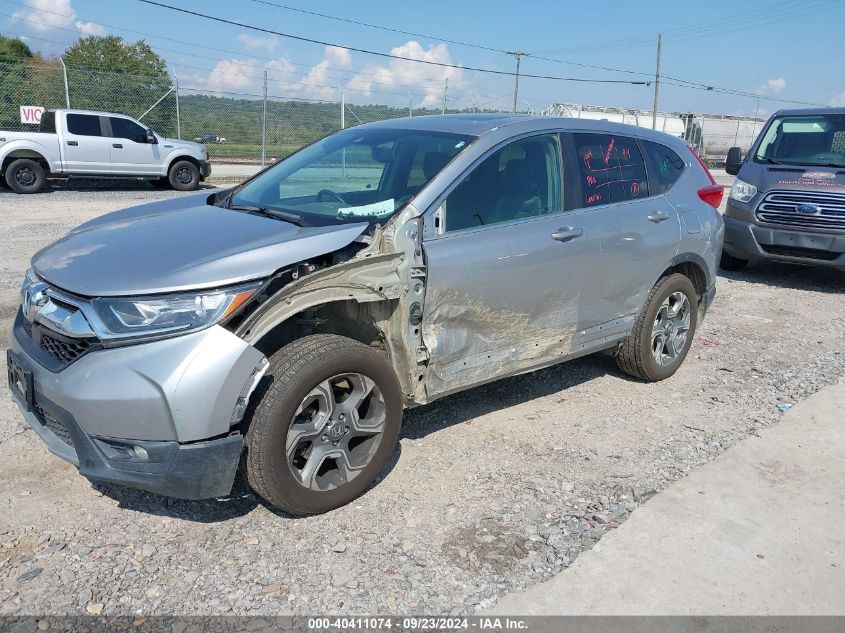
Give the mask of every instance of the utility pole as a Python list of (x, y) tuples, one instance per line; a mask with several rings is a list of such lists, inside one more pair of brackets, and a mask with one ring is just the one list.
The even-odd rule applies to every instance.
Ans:
[(653, 115), (653, 121), (652, 128), (656, 130), (656, 126), (658, 107), (659, 89), (660, 81), (660, 68), (661, 58), (662, 34), (658, 33), (658, 37), (657, 52), (654, 94)]
[(66, 106), (69, 110), (70, 108), (69, 90), (68, 81), (67, 68), (63, 59), (60, 55), (59, 60), (63, 68), (64, 87), (65, 91), (66, 102)]
[(175, 86), (175, 91), (176, 101), (175, 99), (176, 113), (177, 139), (181, 140), (181, 126), (180, 115), (179, 92), (179, 88), (178, 77), (173, 70), (173, 75)]
[(442, 114), (446, 114), (447, 104), (448, 82), (448, 77), (446, 77), (444, 81), (443, 101), (442, 110)]
[[(345, 129), (345, 112), (346, 108), (345, 97), (345, 93), (343, 89), (338, 88), (341, 94), (341, 130)], [(345, 146), (342, 150), (342, 176), (346, 179), (346, 149)]]
[(406, 91), (408, 92), (409, 102), (409, 117), (413, 117), (413, 99), (411, 94), (410, 91)]
[(263, 168), (266, 164), (266, 123), (267, 101), (267, 72), (265, 68), (263, 75), (263, 101), (262, 124), (262, 139), (261, 162)]
[(517, 108), (520, 68), (521, 58), (529, 54), (518, 49), (518, 51), (507, 51), (507, 54), (516, 57), (515, 87), (514, 92), (512, 112), (516, 113)]

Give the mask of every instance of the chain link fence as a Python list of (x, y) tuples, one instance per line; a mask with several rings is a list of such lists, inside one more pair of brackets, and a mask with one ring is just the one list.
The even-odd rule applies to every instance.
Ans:
[[(212, 162), (266, 163), (283, 158), (305, 145), (343, 128), (370, 122), (402, 117), (439, 113), (441, 109), (414, 108), (413, 102), (395, 106), (382, 104), (349, 104), (338, 88), (338, 101), (309, 99), (256, 92), (225, 92), (169, 75), (143, 76), (99, 72), (75, 68), (65, 68), (59, 58), (35, 65), (30, 63), (0, 63), (0, 130), (37, 130), (37, 124), (21, 122), (20, 105), (40, 106), (52, 109), (67, 107), (121, 113), (134, 117), (164, 136), (206, 143)], [(749, 146), (763, 122), (751, 117), (673, 113), (659, 113), (660, 129), (683, 137), (708, 160), (723, 161), (728, 148), (733, 145)], [(602, 118), (651, 127), (651, 112), (606, 107), (556, 104), (542, 112), (549, 115)], [(498, 111), (489, 105), (482, 111)]]
[(19, 106), (40, 106), (48, 109), (71, 108), (121, 113), (134, 117), (165, 136), (207, 143), (212, 162), (256, 162), (277, 160), (316, 140), (343, 128), (374, 121), (441, 112), (433, 109), (415, 109), (411, 106), (369, 105), (350, 104), (343, 99), (337, 101), (315, 100), (268, 94), (217, 91), (185, 82), (168, 75), (154, 77), (109, 73), (63, 67), (59, 59), (46, 65), (0, 63), (0, 130), (37, 131), (37, 124), (21, 122)]

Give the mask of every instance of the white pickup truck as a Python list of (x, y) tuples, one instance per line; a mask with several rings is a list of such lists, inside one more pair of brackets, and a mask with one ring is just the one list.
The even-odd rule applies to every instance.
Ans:
[(150, 180), (155, 184), (185, 191), (195, 189), (211, 172), (206, 148), (202, 144), (162, 137), (136, 120), (122, 114), (77, 110), (57, 110), (43, 112), (39, 132), (17, 132), (0, 130), (0, 177), (16, 193), (36, 193), (42, 189), (47, 179), (75, 177), (114, 178), (142, 178)]

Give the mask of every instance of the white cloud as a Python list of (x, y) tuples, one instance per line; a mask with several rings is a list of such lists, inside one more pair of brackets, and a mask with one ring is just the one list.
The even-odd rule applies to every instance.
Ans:
[[(448, 78), (450, 89), (456, 89), (462, 84), (464, 77), (461, 69), (394, 59), (390, 59), (387, 65), (368, 65), (363, 71), (348, 82), (347, 87), (362, 91), (367, 96), (382, 90), (392, 91), (397, 88), (414, 92), (424, 92), (419, 105), (425, 107), (437, 106), (442, 103), (444, 80)], [(412, 40), (390, 50), (392, 55), (441, 63), (452, 63), (447, 44), (438, 44), (425, 49), (416, 41)]]
[(76, 28), (81, 31), (88, 35), (103, 36), (106, 32), (105, 28), (97, 24), (90, 22), (84, 22), (77, 20), (75, 23)]
[(845, 90), (843, 90), (830, 101), (829, 105), (836, 107), (845, 107)]
[(278, 45), (278, 39), (274, 36), (263, 37), (246, 33), (242, 33), (237, 36), (238, 39), (248, 51), (264, 50), (270, 54), (274, 53)]
[(781, 77), (779, 78), (771, 78), (761, 85), (756, 88), (757, 93), (768, 95), (778, 95), (786, 88), (786, 80)]
[[(389, 103), (399, 100), (406, 105), (406, 92), (415, 93), (418, 106), (437, 107), (442, 103), (444, 79), (448, 77), (450, 91), (459, 89), (464, 82), (463, 70), (402, 60), (391, 60), (387, 65), (369, 64), (347, 80), (338, 77), (338, 71), (352, 70), (352, 57), (347, 49), (326, 45), (322, 59), (304, 73), (283, 57), (266, 62), (256, 60), (232, 59), (220, 60), (208, 74), (185, 76), (193, 87), (203, 90), (249, 94), (261, 94), (264, 69), (268, 71), (270, 81), (268, 89), (270, 96), (328, 100), (340, 100), (340, 89), (346, 90), (346, 99), (353, 102), (370, 101)], [(426, 49), (413, 40), (403, 45), (392, 49), (391, 53), (398, 56), (447, 63), (452, 63), (445, 43)]]
[(195, 76), (189, 77), (198, 88), (211, 91), (251, 93), (260, 92), (263, 79), (263, 73), (266, 68), (270, 76), (283, 78), (293, 72), (294, 66), (284, 57), (264, 63), (248, 60), (231, 59), (218, 61), (213, 69), (205, 76)]
[(329, 75), (333, 69), (345, 69), (351, 65), (351, 57), (349, 51), (345, 49), (326, 45), (323, 60), (311, 68), (304, 78), (294, 83), (284, 86), (284, 88), (298, 96), (316, 99), (334, 100), (339, 98), (339, 88), (336, 80)]
[(31, 31), (41, 34), (46, 34), (55, 29), (74, 28), (82, 32), (86, 35), (102, 35), (106, 32), (102, 26), (89, 22), (85, 22), (76, 19), (76, 13), (71, 4), (71, 0), (25, 0), (27, 7), (16, 10), (12, 15), (12, 21), (23, 25)]

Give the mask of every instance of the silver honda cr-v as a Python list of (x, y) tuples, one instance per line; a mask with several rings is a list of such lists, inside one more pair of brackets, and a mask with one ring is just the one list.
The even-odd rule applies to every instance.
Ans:
[(427, 116), (365, 125), (319, 140), (232, 190), (147, 204), (106, 215), (80, 226), (35, 255), (23, 285), (8, 356), (9, 386), (27, 421), (56, 455), (76, 465), (84, 476), (187, 499), (228, 495), (241, 461), (249, 484), (271, 504), (295, 514), (321, 513), (350, 501), (369, 487), (386, 464), (399, 435), (403, 410), (464, 389), (599, 351), (614, 353), (622, 370), (645, 381), (671, 377), (687, 355), (698, 322), (713, 299), (716, 264), (722, 249), (723, 225), (716, 208), (723, 192), (683, 141), (661, 133), (606, 122), (503, 115)]

